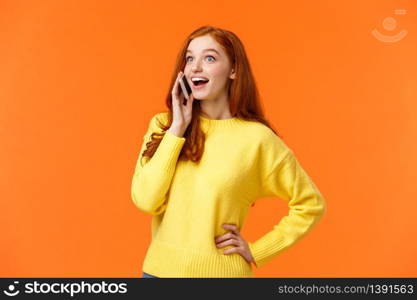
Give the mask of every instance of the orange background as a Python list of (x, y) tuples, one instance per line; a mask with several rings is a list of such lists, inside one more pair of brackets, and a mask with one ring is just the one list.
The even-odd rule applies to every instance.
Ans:
[[(8, 277), (140, 277), (143, 258), (151, 238), (151, 217), (136, 208), (130, 197), (131, 181), (143, 136), (152, 115), (165, 109), (165, 98), (179, 47), (188, 34), (199, 26), (208, 24), (234, 31), (243, 41), (254, 72), (268, 119), (273, 123), (325, 197), (328, 207), (327, 214), (308, 236), (260, 269), (254, 269), (256, 277), (394, 277), (417, 275), (417, 200), (416, 176), (417, 154), (417, 3), (413, 1), (159, 1), (4, 1), (0, 2), (0, 166), (0, 229), (0, 276)], [(287, 204), (275, 197), (258, 202), (252, 209), (241, 235), (249, 241), (254, 241), (273, 227), (288, 211)], [(370, 33), (374, 28), (391, 37), (404, 29), (409, 33), (401, 40), (392, 44), (377, 39)], [(398, 26), (391, 31), (383, 28), (383, 19), (393, 16)], [(406, 15), (395, 15), (394, 9), (406, 9)]]

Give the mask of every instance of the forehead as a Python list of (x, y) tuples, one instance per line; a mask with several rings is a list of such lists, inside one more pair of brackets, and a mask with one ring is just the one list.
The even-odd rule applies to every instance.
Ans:
[(223, 52), (220, 46), (211, 36), (207, 35), (208, 36), (203, 36), (195, 38), (190, 42), (188, 46), (187, 51), (195, 53), (202, 52), (206, 49), (214, 49), (218, 51), (219, 53), (223, 53)]

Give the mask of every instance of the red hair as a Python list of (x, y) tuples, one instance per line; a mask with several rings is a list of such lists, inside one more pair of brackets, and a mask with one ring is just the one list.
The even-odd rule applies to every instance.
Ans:
[[(259, 94), (243, 44), (235, 34), (229, 31), (211, 26), (202, 26), (191, 33), (184, 42), (177, 58), (168, 93), (166, 97), (166, 105), (169, 110), (167, 124), (163, 124), (158, 120), (162, 133), (152, 133), (151, 140), (146, 145), (143, 155), (151, 158), (159, 145), (166, 130), (170, 128), (173, 117), (171, 92), (175, 83), (179, 70), (183, 71), (186, 63), (186, 52), (189, 44), (194, 38), (206, 35), (210, 35), (224, 50), (227, 55), (232, 66), (236, 73), (236, 77), (232, 80), (228, 91), (230, 111), (233, 117), (237, 117), (244, 120), (259, 122), (267, 126), (276, 134), (282, 138), (274, 129), (265, 118), (261, 105)], [(204, 151), (205, 133), (201, 130), (199, 117), (201, 110), (200, 101), (194, 99), (192, 111), (192, 119), (183, 135), (186, 139), (178, 159), (183, 160), (199, 161)]]

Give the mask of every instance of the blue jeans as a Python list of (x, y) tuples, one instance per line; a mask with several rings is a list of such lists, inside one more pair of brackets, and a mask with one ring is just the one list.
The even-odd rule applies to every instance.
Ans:
[(142, 278), (160, 278), (156, 276), (154, 276), (152, 275), (147, 273), (143, 272)]

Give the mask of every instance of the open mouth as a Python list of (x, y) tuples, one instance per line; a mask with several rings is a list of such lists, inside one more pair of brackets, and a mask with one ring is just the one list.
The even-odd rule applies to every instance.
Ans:
[(194, 80), (192, 81), (194, 86), (200, 86), (205, 84), (210, 80), (206, 79), (204, 80), (200, 79), (198, 80)]

